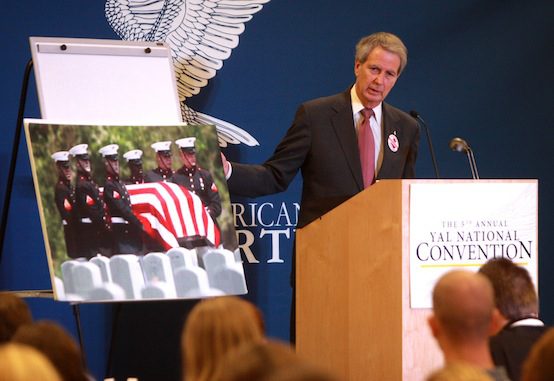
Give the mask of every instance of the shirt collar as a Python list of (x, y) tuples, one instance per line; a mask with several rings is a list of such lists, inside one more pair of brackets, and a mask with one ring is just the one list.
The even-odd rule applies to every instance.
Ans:
[[(350, 92), (352, 105), (353, 114), (355, 118), (356, 120), (356, 118), (359, 113), (364, 107), (355, 90), (355, 85), (351, 88)], [(382, 113), (382, 102), (372, 109), (374, 113), (374, 116), (380, 126), (381, 117)]]
[(527, 318), (513, 322), (510, 326), (510, 327), (523, 326), (544, 326), (544, 324), (540, 319), (530, 317), (532, 318)]

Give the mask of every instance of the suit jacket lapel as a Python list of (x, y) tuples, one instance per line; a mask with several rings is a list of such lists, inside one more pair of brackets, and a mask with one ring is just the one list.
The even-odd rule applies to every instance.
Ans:
[(341, 98), (334, 106), (336, 113), (331, 119), (331, 122), (337, 136), (339, 144), (349, 166), (352, 175), (355, 179), (360, 191), (364, 189), (363, 184), (363, 178), (361, 168), (356, 132), (354, 127), (354, 123), (349, 90), (343, 93)]
[(383, 102), (383, 129), (382, 142), (383, 158), (382, 165), (379, 171), (377, 178), (386, 178), (390, 177), (391, 170), (398, 165), (397, 161), (400, 156), (391, 151), (388, 145), (388, 138), (392, 133), (398, 137), (399, 133), (398, 128), (398, 121), (395, 115), (390, 113), (388, 109), (389, 106)]

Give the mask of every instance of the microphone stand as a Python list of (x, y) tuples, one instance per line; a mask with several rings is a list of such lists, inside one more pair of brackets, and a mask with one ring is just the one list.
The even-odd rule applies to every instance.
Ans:
[(471, 170), (473, 178), (478, 180), (480, 178), (478, 172), (476, 164), (475, 159), (473, 152), (473, 151), (468, 145), (467, 150), (467, 154)]
[(410, 111), (410, 115), (415, 118), (418, 122), (419, 125), (423, 126), (426, 134), (426, 137), (430, 152), (433, 165), (436, 178), (440, 179), (438, 167), (432, 142), (428, 126), (425, 122), (421, 117), (417, 111)]
[(453, 151), (462, 152), (462, 151), (466, 153), (468, 160), (473, 179), (478, 180), (479, 176), (475, 159), (472, 149), (470, 148), (468, 144), (465, 140), (458, 137), (454, 137), (449, 143), (449, 146)]

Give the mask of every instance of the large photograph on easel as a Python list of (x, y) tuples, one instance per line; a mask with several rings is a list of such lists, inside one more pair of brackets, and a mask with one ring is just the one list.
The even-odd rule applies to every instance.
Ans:
[(157, 299), (199, 298), (225, 294), (245, 294), (247, 290), (235, 232), (229, 196), (221, 163), (216, 128), (208, 125), (193, 125), (141, 126), (54, 124), (39, 120), (25, 120), (25, 129), (55, 299), (88, 302)]

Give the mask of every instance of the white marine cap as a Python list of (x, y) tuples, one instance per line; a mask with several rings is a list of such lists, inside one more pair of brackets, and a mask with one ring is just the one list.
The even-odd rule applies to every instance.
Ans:
[(112, 159), (116, 158), (118, 154), (118, 150), (119, 146), (116, 144), (109, 144), (99, 149), (99, 153), (105, 158), (108, 159)]
[(170, 152), (171, 141), (159, 141), (161, 142), (156, 142), (152, 144), (151, 143), (151, 148), (153, 148), (157, 153), (160, 152), (164, 152), (168, 151)]
[(186, 138), (182, 138), (175, 141), (175, 142), (179, 148), (189, 150), (194, 150), (195, 146), (195, 142), (196, 138), (194, 137), (188, 137)]
[(69, 152), (67, 151), (59, 151), (52, 154), (51, 157), (55, 162), (68, 162), (69, 160)]
[(79, 144), (74, 146), (69, 150), (69, 154), (74, 157), (79, 156), (86, 156), (87, 159), (88, 157), (88, 144)]
[(131, 150), (125, 153), (123, 156), (126, 160), (128, 162), (131, 160), (140, 160), (142, 156), (143, 153), (142, 150), (136, 149), (135, 150)]

